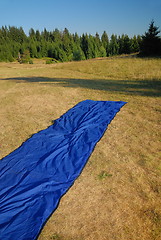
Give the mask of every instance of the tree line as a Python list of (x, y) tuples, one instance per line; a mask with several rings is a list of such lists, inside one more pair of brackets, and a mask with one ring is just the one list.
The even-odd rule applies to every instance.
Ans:
[[(128, 35), (124, 34), (120, 36), (114, 35), (114, 34), (109, 38), (105, 30), (101, 36), (97, 32), (94, 37), (90, 34), (82, 34), (80, 37), (77, 33), (73, 34), (70, 33), (66, 27), (63, 31), (56, 29), (52, 31), (47, 31), (46, 28), (41, 32), (32, 28), (29, 31), (29, 35), (26, 35), (22, 27), (19, 28), (12, 26), (7, 27), (3, 25), (0, 29), (0, 61), (13, 61), (17, 59), (21, 62), (29, 62), (33, 58), (44, 58), (44, 57), (53, 59), (55, 61), (59, 61), (63, 62), (68, 61), (75, 61), (89, 59), (91, 58), (104, 57), (122, 54), (128, 54), (137, 52), (141, 51), (141, 48), (145, 48), (150, 47), (146, 41), (149, 36), (150, 39), (151, 34), (147, 32), (144, 40), (143, 36), (133, 36), (131, 39)], [(155, 27), (153, 21), (151, 28), (152, 36), (155, 31), (155, 39), (159, 33), (158, 28)], [(155, 44), (156, 47), (156, 41)]]

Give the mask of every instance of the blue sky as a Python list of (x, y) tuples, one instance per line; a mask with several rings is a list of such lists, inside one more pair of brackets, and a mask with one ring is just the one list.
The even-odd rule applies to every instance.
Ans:
[(97, 31), (101, 35), (105, 29), (109, 36), (113, 33), (118, 35), (127, 34), (132, 37), (134, 35), (140, 34), (141, 35), (147, 31), (150, 22), (153, 18), (156, 25), (160, 27), (161, 31), (161, 0), (0, 0), (0, 26), (14, 26), (18, 27), (22, 26), (27, 35), (31, 27), (37, 30), (37, 29), (41, 31), (45, 28), (50, 31), (56, 28), (62, 30), (66, 27), (72, 33), (76, 32), (80, 35), (86, 33), (94, 35)]

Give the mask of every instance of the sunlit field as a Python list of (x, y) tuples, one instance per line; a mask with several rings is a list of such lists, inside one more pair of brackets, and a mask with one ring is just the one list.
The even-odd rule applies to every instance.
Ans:
[(159, 240), (161, 236), (160, 227), (161, 207), (160, 209), (161, 157), (160, 147), (161, 143), (161, 130), (160, 126), (161, 114), (161, 59), (144, 59), (132, 57), (114, 57), (102, 59), (88, 60), (79, 62), (59, 63), (47, 65), (44, 60), (33, 60), (34, 64), (0, 63), (0, 159), (18, 147), (33, 134), (51, 125), (53, 120), (58, 118), (77, 103), (86, 99), (114, 101), (124, 101), (128, 102), (114, 118), (103, 137), (97, 145), (82, 173), (62, 199), (57, 209), (50, 218), (44, 227), (38, 239), (43, 240), (119, 240)]

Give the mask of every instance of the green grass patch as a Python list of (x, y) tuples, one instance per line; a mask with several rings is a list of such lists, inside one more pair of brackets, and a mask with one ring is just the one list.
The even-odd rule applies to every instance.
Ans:
[(107, 177), (112, 177), (112, 174), (109, 173), (105, 171), (101, 171), (98, 175), (98, 179), (101, 180), (105, 179)]

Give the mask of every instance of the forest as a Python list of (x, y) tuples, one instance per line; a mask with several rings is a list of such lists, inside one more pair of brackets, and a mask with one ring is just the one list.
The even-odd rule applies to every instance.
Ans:
[[(46, 27), (41, 33), (39, 30), (35, 30), (31, 28), (28, 35), (26, 35), (22, 27), (18, 28), (14, 26), (2, 26), (0, 29), (0, 61), (9, 61), (11, 62), (17, 60), (21, 63), (33, 63), (31, 58), (50, 58), (48, 63), (60, 61), (60, 62), (71, 61), (76, 61), (94, 58), (102, 57), (106, 57), (115, 55), (135, 53), (140, 52), (145, 55), (156, 55), (161, 53), (161, 40), (158, 36), (158, 27), (155, 26), (153, 21), (149, 26), (148, 32), (146, 32), (144, 36), (135, 35), (131, 38), (125, 34), (118, 36), (113, 33), (109, 39), (109, 37), (105, 30), (101, 36), (97, 32), (94, 37), (90, 34), (83, 34), (80, 36), (76, 33), (72, 35), (66, 27), (63, 31), (56, 29), (52, 31), (47, 31)], [(148, 52), (149, 48), (153, 48), (152, 52)]]

